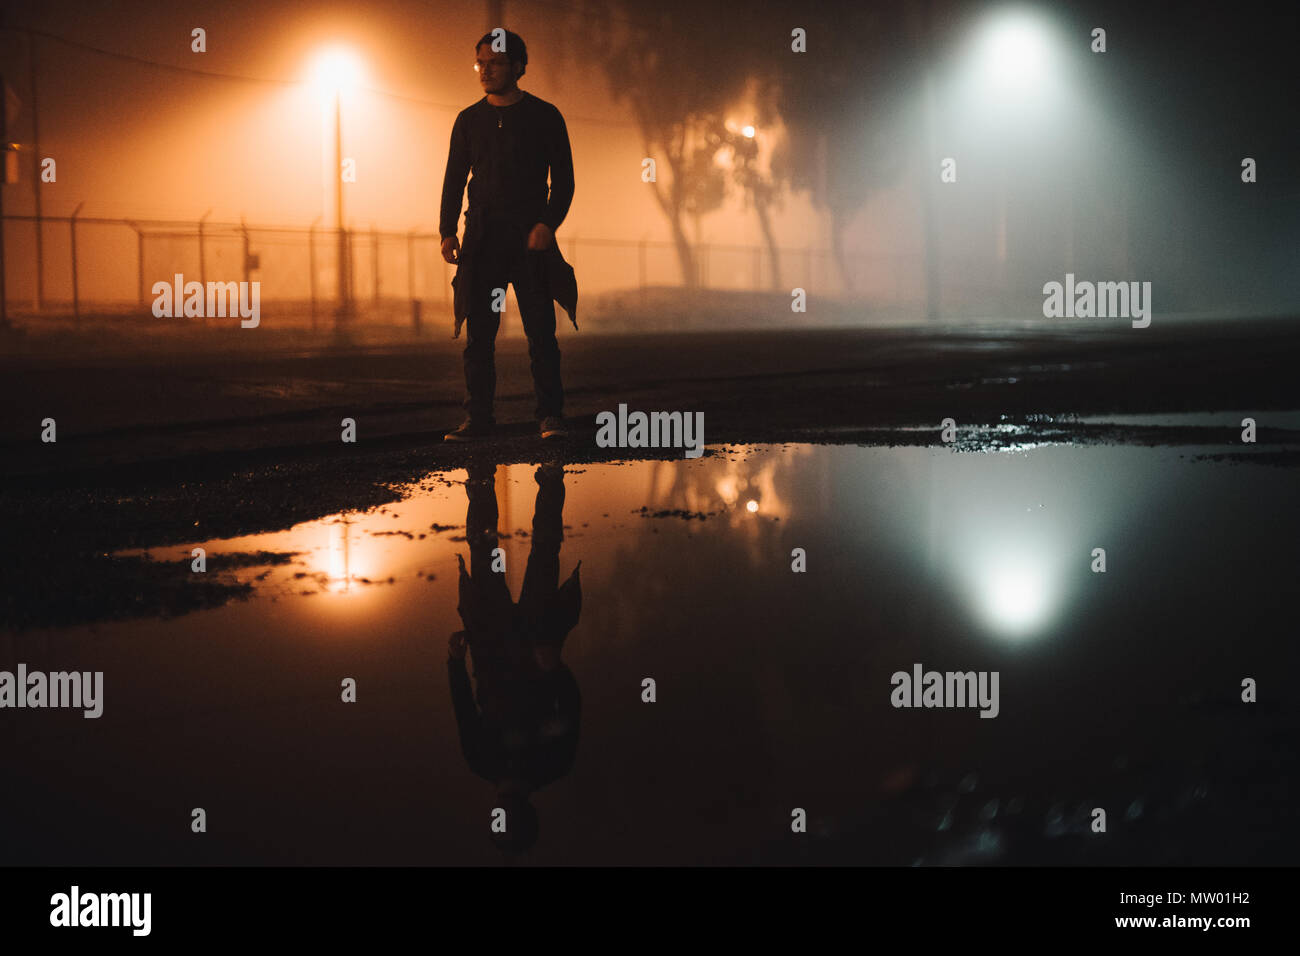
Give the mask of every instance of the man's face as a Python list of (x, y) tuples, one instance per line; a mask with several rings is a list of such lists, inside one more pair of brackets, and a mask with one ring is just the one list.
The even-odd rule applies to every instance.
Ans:
[(489, 44), (479, 45), (476, 55), (475, 68), (479, 75), (480, 82), (485, 93), (492, 94), (501, 94), (510, 90), (514, 85), (516, 78), (511, 64), (505, 52), (493, 52)]

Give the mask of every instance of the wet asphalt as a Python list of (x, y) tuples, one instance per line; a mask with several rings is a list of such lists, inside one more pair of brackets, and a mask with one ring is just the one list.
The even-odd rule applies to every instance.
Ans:
[[(1300, 434), (1282, 425), (1278, 413), (1300, 407), (1300, 330), (1289, 320), (1154, 323), (1147, 329), (1033, 325), (631, 335), (566, 334), (561, 337), (569, 435), (545, 441), (536, 432), (525, 340), (503, 336), (498, 342), (498, 435), (487, 441), (453, 445), (441, 437), (462, 418), (461, 342), (448, 338), (335, 341), (225, 335), (149, 340), (117, 353), (91, 338), (11, 341), (0, 363), (0, 518), (11, 531), (10, 541), (47, 540), (78, 554), (193, 539), (196, 529), (223, 536), (279, 529), (329, 513), (394, 500), (393, 484), (472, 465), (551, 461), (568, 463), (679, 457), (680, 449), (597, 448), (595, 415), (625, 402), (630, 410), (704, 412), (706, 444), (821, 442), (866, 445), (940, 444), (942, 419), (954, 419), (957, 445), (973, 449), (1039, 442), (1222, 446), (1221, 458), (1284, 467), (1300, 465)], [(1258, 441), (1245, 447), (1238, 423), (1207, 421), (1179, 426), (1084, 424), (1077, 417), (1225, 410), (1257, 410)], [(41, 442), (42, 421), (55, 419), (57, 443)], [(345, 417), (356, 422), (356, 442), (341, 441)], [(20, 568), (26, 559), (11, 546), (4, 564)]]

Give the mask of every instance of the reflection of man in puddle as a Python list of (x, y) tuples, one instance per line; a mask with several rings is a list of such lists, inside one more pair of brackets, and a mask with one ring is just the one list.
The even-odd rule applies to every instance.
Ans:
[[(518, 603), (513, 602), (502, 573), (491, 570), (497, 545), (498, 508), (493, 481), (495, 466), (472, 466), (466, 484), (468, 498), (467, 535), (472, 557), (469, 573), (460, 555), (459, 610), (465, 629), (452, 635), (448, 643), (451, 693), (464, 757), (472, 770), (497, 786), (500, 807), (506, 811), (506, 833), (492, 835), (504, 851), (523, 852), (535, 843), (539, 829), (536, 811), (529, 801), (530, 794), (570, 771), (577, 749), (581, 702), (577, 682), (560, 659), (563, 640), (576, 624), (582, 607), (578, 565), (563, 584), (559, 584), (559, 552), (563, 538), (562, 509), (565, 495), (562, 465), (549, 464), (540, 466), (534, 476), (539, 486), (532, 529), (531, 548)], [(464, 661), (467, 644), (471, 653), (477, 692), (472, 692)]]

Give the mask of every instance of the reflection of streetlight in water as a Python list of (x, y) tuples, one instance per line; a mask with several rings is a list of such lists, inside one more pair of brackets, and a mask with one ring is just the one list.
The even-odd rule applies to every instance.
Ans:
[(1048, 557), (1029, 554), (1001, 554), (976, 561), (976, 592), (980, 610), (987, 624), (1007, 637), (1026, 637), (1038, 632), (1049, 622), (1058, 600), (1059, 585), (1055, 574), (1047, 567)]
[(762, 513), (765, 517), (785, 520), (792, 514), (793, 502), (787, 494), (782, 494), (778, 487), (792, 484), (792, 461), (811, 454), (811, 448), (795, 446), (778, 454), (756, 453), (757, 461), (745, 461), (720, 457), (701, 467), (686, 467), (670, 461), (653, 462), (646, 503), (656, 508), (680, 508), (687, 511), (726, 512), (730, 521), (744, 521), (748, 514)]
[(338, 519), (330, 524), (329, 563), (329, 590), (339, 592), (346, 592), (350, 591), (351, 569), (350, 528), (351, 520), (347, 515), (341, 515)]

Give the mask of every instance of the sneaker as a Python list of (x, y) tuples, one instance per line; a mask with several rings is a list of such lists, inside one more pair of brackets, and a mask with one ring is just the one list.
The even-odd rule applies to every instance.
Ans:
[(540, 434), (543, 439), (556, 438), (562, 438), (567, 436), (567, 432), (562, 418), (558, 416), (551, 416), (543, 419), (540, 423)]
[(490, 435), (494, 426), (493, 422), (482, 423), (468, 417), (461, 425), (444, 435), (444, 441), (451, 442), (464, 442), (476, 440)]

